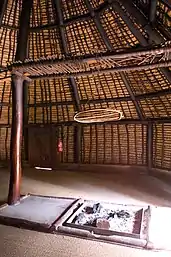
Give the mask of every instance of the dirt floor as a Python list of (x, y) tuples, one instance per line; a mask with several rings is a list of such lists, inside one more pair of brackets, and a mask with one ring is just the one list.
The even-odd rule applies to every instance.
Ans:
[[(155, 178), (149, 177), (136, 171), (136, 169), (129, 168), (120, 169), (121, 172), (101, 174), (103, 173), (97, 173), (57, 171), (38, 171), (34, 169), (25, 169), (22, 181), (22, 194), (31, 193), (43, 195), (74, 197), (82, 197), (88, 199), (93, 199), (113, 202), (118, 203), (148, 204), (171, 207), (171, 187)], [(153, 252), (153, 253), (145, 251), (113, 245), (79, 239), (66, 236), (56, 235), (52, 235), (19, 229), (0, 225), (0, 257), (13, 256), (19, 257), (30, 256), (42, 257), (65, 256), (94, 256), (92, 257), (101, 256), (116, 256), (120, 257), (125, 256), (131, 257), (136, 256), (141, 257), (152, 256), (170, 256), (170, 253)], [(5, 169), (0, 169), (0, 199), (1, 203), (6, 200), (8, 189), (9, 172)]]

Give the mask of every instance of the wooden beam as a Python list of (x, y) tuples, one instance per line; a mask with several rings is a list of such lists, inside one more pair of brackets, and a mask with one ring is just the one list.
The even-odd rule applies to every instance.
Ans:
[(0, 0), (0, 27), (2, 24), (2, 22), (5, 11), (7, 6), (8, 0)]
[(152, 167), (153, 169), (153, 124), (150, 122), (147, 127), (147, 165), (149, 173), (150, 174), (151, 172)]
[(141, 119), (139, 120), (143, 120), (144, 118), (143, 113), (135, 96), (129, 83), (124, 73), (122, 71), (120, 74), (123, 81), (129, 94), (130, 94), (131, 99), (134, 104), (136, 110), (139, 118)]
[(8, 198), (8, 203), (9, 205), (17, 203), (20, 199), (20, 188), (21, 178), (22, 168), (21, 161), (22, 163), (21, 157), (23, 126), (23, 81), (21, 77), (13, 76), (12, 79), (12, 123), (11, 136), (10, 157), (10, 180)]
[(112, 6), (114, 10), (116, 10), (123, 20), (127, 25), (132, 33), (137, 39), (140, 43), (141, 42), (142, 47), (143, 46), (147, 46), (148, 44), (146, 40), (142, 34), (139, 30), (129, 18), (121, 7), (122, 6), (118, 3), (120, 2), (114, 1), (114, 2), (110, 0), (108, 1), (113, 4), (112, 5)]
[[(167, 117), (169, 118), (151, 118), (143, 120), (135, 119), (122, 119), (118, 121), (110, 121), (104, 123), (106, 124), (112, 124), (116, 125), (123, 124), (145, 124), (147, 125), (148, 123), (157, 124), (171, 123), (171, 117)], [(57, 127), (62, 125), (71, 126), (75, 125), (78, 123), (75, 121), (63, 121), (61, 122), (48, 124), (44, 124), (40, 123), (32, 124), (31, 123), (27, 124), (27, 127), (48, 127), (52, 126)], [(90, 124), (80, 124), (81, 127), (88, 126), (90, 126)], [(93, 124), (104, 124), (99, 122), (97, 123), (93, 122), (95, 123), (90, 123)]]
[(100, 18), (100, 14), (94, 11), (89, 0), (84, 0), (84, 1), (86, 5), (88, 10), (89, 10), (90, 14), (90, 15), (93, 19), (96, 26), (105, 44), (108, 50), (112, 51), (113, 49), (113, 47), (109, 39), (108, 38), (106, 33), (102, 25), (101, 26)]
[[(10, 181), (8, 199), (8, 204), (15, 204), (20, 198), (20, 194), (21, 172), (22, 168), (21, 159), (22, 140), (23, 132), (23, 112), (24, 114), (24, 122), (27, 118), (27, 115), (24, 109), (24, 104), (27, 98), (27, 91), (25, 85), (27, 84), (23, 84), (23, 77), (18, 75), (13, 75), (12, 78), (12, 122), (11, 141), (10, 152), (11, 166)], [(20, 60), (23, 61), (27, 56), (27, 46), (29, 33), (30, 15), (33, 4), (33, 0), (23, 0), (22, 9), (20, 19), (20, 26), (18, 35), (16, 55), (15, 58), (16, 61)], [(28, 148), (28, 145), (24, 146)], [(25, 130), (24, 133), (25, 136)]]
[(157, 4), (157, 0), (150, 0), (150, 7), (149, 20), (151, 24), (154, 24), (156, 20), (156, 16)]

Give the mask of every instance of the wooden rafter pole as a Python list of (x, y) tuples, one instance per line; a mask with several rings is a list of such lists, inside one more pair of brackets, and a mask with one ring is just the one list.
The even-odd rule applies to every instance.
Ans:
[[(67, 41), (64, 29), (63, 17), (62, 12), (61, 0), (54, 0), (54, 4), (58, 17), (58, 21), (60, 32), (63, 50), (65, 55), (69, 54), (68, 48), (67, 45)], [(74, 143), (75, 141), (74, 148), (74, 161), (75, 163), (79, 163), (81, 158), (81, 128), (80, 124), (77, 124), (74, 128)], [(69, 84), (70, 88), (71, 95), (74, 103), (75, 112), (79, 112), (81, 109), (80, 101), (79, 96), (78, 90), (74, 77), (70, 76), (68, 79)]]
[[(10, 172), (10, 181), (9, 185), (8, 204), (13, 204), (17, 203), (20, 199), (20, 188), (21, 180), (22, 166), (21, 151), (22, 147), (23, 127), (23, 113), (25, 116), (24, 107), (23, 96), (26, 97), (28, 91), (24, 90), (25, 85), (23, 82), (23, 77), (18, 75), (13, 75), (12, 80), (12, 126), (11, 135), (10, 158), (11, 165)], [(23, 4), (20, 19), (20, 26), (18, 36), (16, 55), (15, 59), (16, 61), (20, 60), (23, 61), (27, 56), (27, 50), (28, 36), (30, 20), (30, 14), (33, 4), (33, 0), (23, 0)]]
[(149, 20), (151, 24), (154, 24), (156, 20), (156, 16), (157, 6), (157, 0), (150, 0), (150, 7)]
[(0, 0), (0, 27), (2, 24), (2, 22), (4, 14), (5, 11), (7, 6), (8, 0)]

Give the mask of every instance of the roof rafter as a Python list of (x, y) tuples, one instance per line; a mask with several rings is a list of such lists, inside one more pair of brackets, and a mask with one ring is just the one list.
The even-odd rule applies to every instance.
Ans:
[(4, 12), (5, 12), (8, 1), (9, 0), (1, 0), (0, 3), (0, 26), (2, 25), (3, 15), (4, 17)]
[(150, 24), (154, 24), (156, 20), (156, 16), (157, 4), (157, 0), (150, 0), (150, 8), (149, 17), (149, 21), (152, 23)]

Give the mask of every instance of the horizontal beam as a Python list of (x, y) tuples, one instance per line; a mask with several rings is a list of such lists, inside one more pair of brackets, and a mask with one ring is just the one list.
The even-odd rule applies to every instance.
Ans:
[(142, 120), (136, 119), (124, 119), (117, 121), (109, 121), (102, 123), (98, 123), (84, 124), (78, 123), (74, 121), (69, 121), (54, 123), (45, 123), (47, 124), (39, 123), (33, 124), (31, 123), (26, 125), (26, 127), (48, 127), (52, 126), (53, 127), (57, 127), (62, 125), (71, 126), (78, 126), (76, 125), (80, 124), (80, 126), (86, 126), (98, 124), (98, 125), (105, 124), (113, 124), (117, 125), (122, 124), (142, 124), (146, 125), (150, 123), (154, 124), (158, 124), (171, 123), (171, 117), (167, 117), (169, 118), (154, 118)]
[[(142, 124), (146, 125), (150, 123), (155, 124), (160, 124), (171, 123), (171, 117), (166, 118), (166, 117), (164, 118), (154, 118), (142, 120), (136, 119), (124, 119), (117, 121), (112, 121), (101, 123), (91, 123), (94, 124), (99, 124), (97, 125), (104, 124), (113, 124), (117, 125), (120, 124)], [(27, 124), (24, 126), (25, 128), (34, 127), (56, 127), (64, 125), (69, 126), (77, 126), (78, 124), (77, 122), (73, 121), (65, 121), (65, 122), (47, 123), (31, 123)], [(0, 124), (0, 128), (11, 128), (11, 124)], [(91, 124), (80, 124), (80, 126), (86, 126)]]
[(148, 64), (139, 66), (135, 65), (122, 67), (110, 68), (100, 70), (96, 70), (80, 72), (75, 72), (68, 74), (54, 74), (46, 75), (30, 76), (31, 79), (36, 80), (40, 80), (56, 78), (70, 78), (71, 76), (76, 77), (80, 77), (92, 75), (105, 74), (118, 73), (122, 72), (137, 71), (153, 69), (167, 67), (171, 67), (171, 61), (167, 61), (165, 62), (158, 63), (152, 64)]

